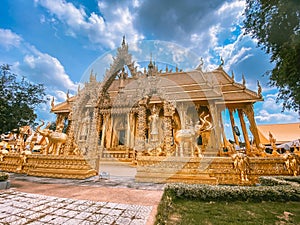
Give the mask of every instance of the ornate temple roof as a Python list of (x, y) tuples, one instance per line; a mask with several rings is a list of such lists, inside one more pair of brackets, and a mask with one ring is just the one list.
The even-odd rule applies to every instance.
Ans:
[(54, 105), (54, 102), (51, 109), (51, 112), (56, 113), (66, 113), (70, 112), (70, 108), (73, 102), (75, 101), (76, 97), (77, 96), (73, 96), (71, 97), (64, 102)]
[[(103, 93), (107, 93), (112, 103), (121, 92), (126, 94), (127, 98), (132, 98), (129, 96), (136, 96), (142, 86), (147, 89), (161, 89), (159, 90), (150, 90), (151, 93), (159, 93), (161, 99), (173, 100), (177, 102), (194, 101), (213, 101), (217, 104), (227, 104), (225, 105), (236, 104), (253, 103), (258, 101), (262, 101), (261, 88), (259, 84), (257, 93), (246, 88), (244, 76), (242, 85), (234, 81), (234, 74), (230, 77), (223, 69), (222, 64), (215, 70), (207, 72), (202, 71), (201, 67), (203, 63), (194, 70), (185, 72), (177, 69), (173, 72), (167, 68), (165, 71), (159, 71), (151, 59), (148, 68), (148, 72), (144, 68), (144, 73), (136, 70), (132, 57), (128, 52), (128, 47), (123, 39), (122, 46), (118, 48), (117, 55), (110, 67), (106, 72), (104, 79), (101, 83), (96, 81), (96, 79), (90, 79), (90, 82), (85, 84), (83, 91), (86, 89), (90, 96), (94, 95), (95, 91), (99, 98), (104, 97)], [(77, 97), (75, 96), (62, 103), (52, 107), (51, 111), (55, 113), (60, 113), (69, 112), (71, 105)], [(125, 71), (124, 67), (127, 67), (129, 75)]]

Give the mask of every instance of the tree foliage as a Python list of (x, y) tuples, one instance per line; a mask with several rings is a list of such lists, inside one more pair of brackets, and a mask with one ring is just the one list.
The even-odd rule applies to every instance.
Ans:
[(274, 62), (275, 66), (272, 70), (267, 72), (270, 79), (269, 85), (278, 88), (279, 92), (277, 99), (277, 101), (283, 101), (283, 111), (286, 109), (300, 112), (300, 0), (246, 0), (246, 5), (244, 26), (247, 34), (249, 34), (258, 40), (258, 45), (269, 54), (271, 55), (271, 62)]
[(46, 102), (45, 95), (45, 87), (41, 84), (35, 84), (30, 82), (23, 77), (21, 78), (15, 74), (11, 72), (9, 65), (1, 65), (0, 68), (0, 134), (16, 129), (22, 126), (29, 125), (34, 125), (35, 118), (37, 117), (34, 110), (38, 105)]

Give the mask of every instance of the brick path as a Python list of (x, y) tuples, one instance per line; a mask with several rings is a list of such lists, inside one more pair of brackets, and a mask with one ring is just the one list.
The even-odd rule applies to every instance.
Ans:
[(0, 225), (5, 224), (35, 225), (36, 224), (70, 224), (74, 225), (79, 224), (125, 224), (139, 224), (152, 225), (155, 220), (156, 211), (163, 192), (163, 185), (159, 184), (151, 184), (135, 183), (132, 178), (124, 177), (112, 177), (108, 180), (99, 180), (92, 178), (85, 180), (57, 179), (33, 177), (15, 174), (11, 174), (11, 189), (0, 191)]

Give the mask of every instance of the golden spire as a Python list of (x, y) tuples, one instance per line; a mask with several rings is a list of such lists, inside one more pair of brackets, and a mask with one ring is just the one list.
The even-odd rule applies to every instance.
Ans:
[(123, 35), (122, 46), (125, 46), (126, 42), (125, 41), (125, 35)]

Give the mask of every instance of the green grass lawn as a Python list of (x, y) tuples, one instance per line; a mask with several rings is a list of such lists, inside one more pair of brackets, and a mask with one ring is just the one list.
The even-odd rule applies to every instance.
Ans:
[(160, 205), (158, 214), (156, 224), (179, 224), (186, 225), (190, 224), (194, 225), (203, 224), (211, 225), (220, 224), (224, 225), (229, 224), (253, 224), (257, 225), (268, 224), (300, 224), (300, 202), (245, 202), (241, 201), (231, 202), (206, 202), (183, 199), (168, 200), (167, 198), (163, 198), (164, 203)]

